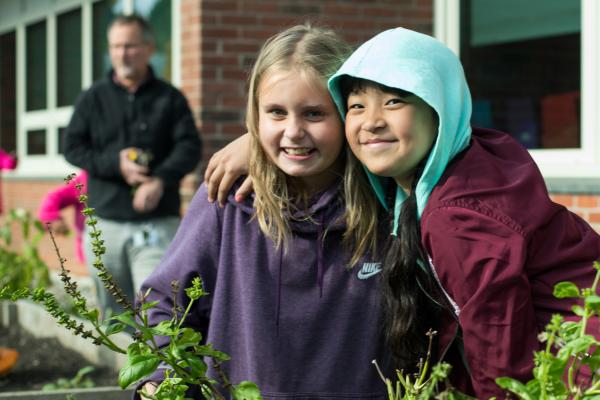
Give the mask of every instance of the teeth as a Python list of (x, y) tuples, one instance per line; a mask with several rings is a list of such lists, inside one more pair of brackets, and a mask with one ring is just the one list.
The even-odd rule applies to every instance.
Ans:
[(287, 148), (285, 149), (286, 153), (287, 153), (291, 155), (305, 155), (309, 153), (310, 151), (310, 149), (306, 148)]

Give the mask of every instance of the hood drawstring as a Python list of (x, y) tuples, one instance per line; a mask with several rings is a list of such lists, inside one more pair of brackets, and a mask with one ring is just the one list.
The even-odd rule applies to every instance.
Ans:
[(275, 317), (277, 336), (279, 332), (280, 311), (281, 307), (282, 287), (282, 275), (283, 253), (283, 246), (279, 246), (279, 264), (277, 280), (276, 299), (276, 319)]
[(324, 273), (323, 258), (324, 236), (324, 231), (323, 227), (324, 223), (324, 216), (322, 212), (317, 226), (317, 244), (317, 281), (319, 288), (319, 297), (322, 297), (323, 293), (323, 277)]

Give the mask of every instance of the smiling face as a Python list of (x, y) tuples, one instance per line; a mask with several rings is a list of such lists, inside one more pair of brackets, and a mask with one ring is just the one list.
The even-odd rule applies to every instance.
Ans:
[(268, 72), (264, 75), (258, 87), (258, 134), (261, 145), (268, 158), (287, 175), (294, 178), (296, 183), (309, 193), (315, 193), (328, 187), (343, 171), (343, 159), (341, 155), (344, 143), (342, 123), (332, 100), (324, 84), (300, 71), (294, 69), (289, 71), (279, 70)]
[(397, 184), (409, 193), (415, 169), (421, 160), (426, 157), (436, 138), (438, 126), (436, 114), (430, 106), (418, 97), (409, 93), (404, 93), (382, 90), (376, 86), (367, 84), (364, 87), (351, 92), (348, 97), (345, 131), (350, 148), (359, 160), (374, 174), (394, 178)]

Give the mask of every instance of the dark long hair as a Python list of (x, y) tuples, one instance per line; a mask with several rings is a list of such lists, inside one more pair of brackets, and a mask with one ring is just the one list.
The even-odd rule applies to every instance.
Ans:
[[(415, 192), (416, 186), (423, 172), (427, 157), (426, 155), (416, 169), (413, 178), (410, 194), (404, 202), (399, 216), (397, 236), (392, 236), (385, 254), (382, 275), (382, 301), (384, 313), (384, 330), (387, 340), (400, 367), (406, 370), (416, 367), (419, 359), (425, 357), (429, 341), (426, 332), (434, 327), (440, 307), (436, 299), (440, 299), (438, 285), (432, 277), (426, 256), (421, 244), (421, 233)], [(342, 96), (346, 99), (354, 91), (363, 91), (368, 87), (374, 87), (384, 92), (397, 94), (401, 96), (409, 96), (414, 94), (399, 89), (393, 88), (368, 80), (346, 76), (341, 78), (340, 87)], [(388, 209), (393, 210), (396, 190), (396, 185), (390, 185), (393, 191), (388, 198)], [(391, 210), (390, 221), (392, 227), (394, 215)]]
[[(420, 223), (418, 217), (415, 191), (416, 185), (423, 171), (424, 161), (416, 170), (413, 181), (410, 194), (404, 202), (401, 209), (398, 224), (397, 236), (392, 236), (384, 260), (384, 265), (382, 273), (382, 299), (384, 312), (385, 332), (387, 340), (400, 367), (409, 370), (415, 367), (420, 359), (425, 357), (427, 350), (429, 339), (426, 335), (427, 331), (434, 326), (438, 312), (437, 304), (431, 299), (437, 289), (429, 271), (428, 262), (422, 249)], [(390, 218), (393, 226), (393, 211)], [(389, 209), (393, 210), (393, 203)]]

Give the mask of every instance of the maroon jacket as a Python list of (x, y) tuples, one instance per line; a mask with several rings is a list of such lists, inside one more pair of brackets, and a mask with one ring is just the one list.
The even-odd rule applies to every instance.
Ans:
[[(461, 329), (466, 362), (471, 376), (458, 364), (455, 377), (457, 385), (484, 400), (492, 396), (503, 397), (502, 391), (494, 382), (495, 377), (510, 376), (525, 382), (530, 379), (533, 366), (533, 352), (541, 346), (537, 337), (555, 312), (572, 317), (572, 301), (556, 299), (553, 295), (553, 286), (560, 281), (571, 281), (582, 287), (591, 287), (595, 272), (593, 261), (600, 260), (600, 236), (582, 219), (562, 206), (551, 201), (541, 174), (527, 150), (506, 134), (490, 130), (474, 129), (470, 146), (453, 160), (430, 195), (421, 220), (422, 242), (436, 276), (453, 307)], [(440, 345), (443, 350), (457, 329), (456, 323), (443, 324), (440, 334)], [(591, 322), (590, 331), (598, 332), (598, 320)], [(456, 365), (460, 358), (449, 361)]]

